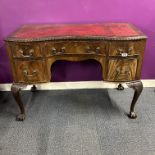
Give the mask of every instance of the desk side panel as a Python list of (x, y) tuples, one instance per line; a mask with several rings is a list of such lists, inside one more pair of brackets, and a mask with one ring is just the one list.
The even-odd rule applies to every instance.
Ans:
[(7, 52), (9, 59), (11, 69), (13, 77), (13, 82), (17, 82), (18, 81), (17, 78), (16, 74), (17, 75), (16, 73), (15, 66), (13, 59), (12, 53), (11, 42), (7, 42), (5, 43), (7, 51)]

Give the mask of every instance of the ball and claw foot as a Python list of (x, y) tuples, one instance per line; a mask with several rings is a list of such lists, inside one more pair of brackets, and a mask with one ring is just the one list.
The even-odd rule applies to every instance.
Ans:
[(16, 120), (19, 121), (24, 121), (26, 116), (24, 115), (26, 114), (19, 114), (18, 116), (17, 114)]
[(128, 114), (129, 118), (134, 119), (138, 118), (137, 117), (136, 113), (134, 112), (130, 112), (129, 116)]
[(124, 88), (122, 84), (119, 84), (117, 88), (117, 90), (124, 90)]
[(36, 92), (37, 88), (34, 84), (31, 88), (31, 92)]

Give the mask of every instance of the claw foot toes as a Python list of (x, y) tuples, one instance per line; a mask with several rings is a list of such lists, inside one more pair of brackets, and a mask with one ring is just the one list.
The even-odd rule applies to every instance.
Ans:
[(32, 86), (31, 88), (31, 92), (36, 92), (37, 91), (37, 87), (36, 86)]
[(122, 84), (119, 84), (117, 88), (117, 90), (124, 90), (124, 88)]
[(24, 115), (26, 114), (19, 114), (18, 116), (17, 114), (16, 120), (19, 121), (24, 121), (26, 116)]
[(133, 119), (137, 118), (137, 116), (135, 112), (130, 112), (129, 117), (129, 118)]

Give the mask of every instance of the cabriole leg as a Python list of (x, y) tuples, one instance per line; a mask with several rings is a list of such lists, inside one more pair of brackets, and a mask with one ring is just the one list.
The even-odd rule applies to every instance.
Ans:
[(137, 116), (134, 110), (135, 106), (140, 95), (143, 89), (143, 85), (141, 81), (133, 81), (135, 82), (131, 82), (127, 83), (127, 86), (130, 88), (134, 89), (135, 93), (134, 91), (134, 94), (130, 109), (129, 118), (134, 119), (137, 117)]
[(19, 107), (20, 111), (20, 113), (21, 114), (17, 115), (16, 120), (19, 121), (24, 121), (26, 115), (25, 114), (25, 109), (23, 103), (21, 99), (20, 93), (21, 89), (25, 88), (26, 86), (27, 85), (17, 84), (12, 84), (11, 89), (13, 95), (16, 102)]

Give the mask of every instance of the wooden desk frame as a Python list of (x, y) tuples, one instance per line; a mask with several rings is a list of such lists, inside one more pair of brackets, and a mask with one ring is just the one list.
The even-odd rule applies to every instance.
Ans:
[(23, 39), (15, 38), (11, 36), (6, 39), (6, 44), (11, 66), (12, 70), (13, 76), (14, 81), (12, 85), (11, 90), (16, 101), (20, 109), (20, 113), (17, 117), (17, 120), (22, 121), (24, 120), (26, 115), (24, 106), (20, 96), (20, 91), (28, 85), (33, 83), (33, 92), (36, 89), (35, 84), (40, 83), (50, 82), (51, 78), (51, 67), (54, 62), (58, 60), (75, 61), (82, 61), (90, 59), (94, 59), (100, 63), (102, 67), (102, 73), (104, 81), (114, 82), (118, 82), (120, 83), (118, 87), (119, 90), (124, 90), (120, 82), (126, 82), (128, 86), (134, 90), (134, 96), (131, 105), (129, 115), (130, 118), (136, 118), (137, 116), (134, 110), (137, 101), (143, 89), (143, 85), (140, 79), (141, 70), (146, 40), (147, 37), (141, 32), (138, 30), (136, 31), (140, 34), (138, 36), (118, 37), (95, 36), (83, 37), (72, 36), (56, 37), (52, 37), (32, 39)]

